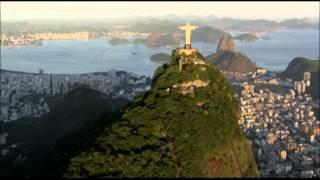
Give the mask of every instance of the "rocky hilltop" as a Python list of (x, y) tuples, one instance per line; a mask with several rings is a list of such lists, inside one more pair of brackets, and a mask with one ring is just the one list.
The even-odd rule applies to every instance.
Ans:
[(231, 51), (231, 52), (235, 51), (235, 49), (236, 47), (234, 42), (232, 36), (226, 34), (224, 35), (223, 35), (218, 44), (217, 48), (217, 52), (224, 51)]
[(235, 49), (235, 44), (233, 38), (229, 35), (224, 35), (220, 40), (218, 44), (217, 51), (217, 52), (206, 57), (209, 61), (217, 66), (220, 70), (227, 71), (242, 73), (246, 73), (255, 71), (257, 68), (256, 64), (252, 62), (252, 60), (244, 54), (240, 52), (236, 52)]
[(96, 139), (95, 145), (82, 152), (77, 156), (71, 159), (69, 167), (64, 176), (69, 177), (250, 177), (260, 176), (250, 147), (238, 124), (240, 113), (239, 104), (230, 85), (216, 67), (205, 60), (201, 54), (194, 49), (190, 55), (186, 55), (181, 49), (176, 49), (171, 56), (171, 64), (165, 64), (157, 69), (154, 75), (151, 89), (137, 96), (133, 102), (126, 108), (122, 117), (110, 127), (105, 128), (104, 132)]

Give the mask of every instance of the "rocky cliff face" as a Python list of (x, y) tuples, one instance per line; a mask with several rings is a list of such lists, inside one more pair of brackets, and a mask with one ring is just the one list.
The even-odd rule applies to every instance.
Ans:
[(231, 36), (227, 34), (225, 34), (220, 40), (218, 44), (217, 51), (217, 52), (224, 51), (233, 51), (231, 52), (235, 51), (236, 47), (234, 42)]
[[(214, 65), (207, 62), (199, 52), (188, 55), (182, 54), (181, 56), (177, 50), (172, 53), (172, 60), (170, 65), (166, 64), (156, 70), (151, 89), (139, 95), (126, 109), (121, 119), (105, 130), (96, 141), (95, 146), (73, 158), (65, 176), (70, 177), (185, 177), (241, 177), (260, 176), (249, 145), (240, 128), (238, 122), (240, 110), (238, 102), (234, 96), (234, 92), (228, 82)], [(179, 63), (182, 59), (189, 59), (182, 65), (182, 71), (179, 71)]]

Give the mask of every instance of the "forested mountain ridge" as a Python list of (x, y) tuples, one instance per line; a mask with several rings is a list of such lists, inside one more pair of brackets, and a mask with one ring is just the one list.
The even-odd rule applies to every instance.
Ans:
[[(105, 129), (96, 140), (95, 144), (88, 150), (71, 159), (68, 169), (64, 175), (66, 177), (241, 177), (260, 176), (250, 147), (239, 127), (238, 120), (240, 115), (239, 104), (235, 97), (232, 89), (228, 82), (214, 65), (207, 62), (200, 53), (196, 52), (190, 55), (180, 54), (175, 49), (172, 54), (172, 61), (170, 65), (166, 64), (158, 68), (154, 74), (152, 86), (150, 90), (140, 94), (125, 110), (121, 119)], [(185, 63), (180, 71), (178, 62), (182, 58), (201, 63)]]

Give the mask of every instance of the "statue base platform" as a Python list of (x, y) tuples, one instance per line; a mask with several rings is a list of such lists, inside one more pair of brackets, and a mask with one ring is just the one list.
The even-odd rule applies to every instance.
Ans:
[(199, 51), (195, 48), (185, 49), (187, 48), (177, 48), (177, 50), (180, 56), (181, 55), (184, 53), (187, 55), (190, 55)]
[(191, 49), (191, 44), (185, 44), (185, 49)]

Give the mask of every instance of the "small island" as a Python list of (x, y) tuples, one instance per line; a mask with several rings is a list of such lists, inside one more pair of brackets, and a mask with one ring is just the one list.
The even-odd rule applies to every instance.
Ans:
[(171, 58), (169, 54), (165, 53), (161, 52), (163, 53), (158, 53), (151, 56), (150, 59), (151, 60), (156, 62), (165, 63), (169, 63)]
[(262, 37), (261, 38), (261, 39), (266, 40), (270, 40), (272, 39), (268, 36), (264, 36)]
[(114, 37), (113, 37), (107, 42), (112, 45), (124, 44), (128, 44), (130, 41), (126, 39), (122, 39)]
[(257, 40), (258, 38), (257, 36), (251, 33), (244, 33), (242, 34), (241, 34), (235, 37), (234, 39), (241, 41), (248, 42), (253, 42)]

